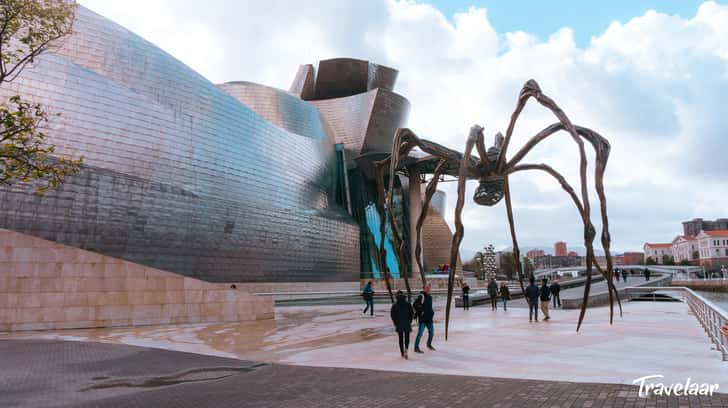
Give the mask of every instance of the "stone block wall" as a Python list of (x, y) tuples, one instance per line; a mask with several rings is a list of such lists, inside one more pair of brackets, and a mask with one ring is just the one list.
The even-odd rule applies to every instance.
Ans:
[(235, 322), (274, 318), (273, 298), (269, 296), (259, 296), (231, 284), (206, 282), (115, 258), (67, 246), (16, 232), (0, 229), (0, 331), (37, 330), (212, 322)]

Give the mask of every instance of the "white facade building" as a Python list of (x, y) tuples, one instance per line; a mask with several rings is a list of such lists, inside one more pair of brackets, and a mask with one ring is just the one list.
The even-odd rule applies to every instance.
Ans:
[(672, 243), (645, 243), (643, 247), (645, 259), (646, 263), (648, 258), (652, 258), (655, 262), (659, 264), (663, 264), (663, 256), (673, 256), (672, 247)]
[(712, 231), (701, 231), (696, 238), (698, 242), (698, 247), (700, 258), (700, 263), (704, 265), (719, 265), (728, 264), (728, 230), (714, 230)]
[(700, 257), (698, 246), (698, 241), (695, 236), (689, 235), (678, 235), (672, 242), (672, 253), (675, 263), (678, 263), (682, 261), (698, 261)]

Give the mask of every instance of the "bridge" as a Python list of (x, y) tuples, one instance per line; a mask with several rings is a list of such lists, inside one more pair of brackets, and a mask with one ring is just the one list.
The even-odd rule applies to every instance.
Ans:
[[(614, 270), (622, 270), (639, 271), (643, 274), (646, 268), (653, 273), (668, 274), (676, 277), (681, 276), (687, 276), (703, 273), (702, 267), (698, 266), (644, 265), (615, 265)], [(538, 279), (545, 277), (550, 277), (556, 275), (562, 276), (569, 273), (581, 275), (585, 275), (586, 271), (586, 266), (575, 266), (571, 267), (549, 268), (536, 270), (533, 275)], [(592, 267), (592, 276), (598, 275), (596, 268)]]

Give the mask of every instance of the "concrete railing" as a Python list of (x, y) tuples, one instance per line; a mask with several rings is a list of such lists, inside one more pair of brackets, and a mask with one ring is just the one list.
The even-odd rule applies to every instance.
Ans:
[[(609, 304), (609, 291), (605, 289), (599, 292), (591, 292), (588, 301), (588, 307), (603, 306)], [(671, 275), (657, 275), (654, 280), (642, 282), (643, 285), (660, 286), (669, 286), (672, 278)], [(577, 298), (562, 298), (561, 300), (563, 309), (576, 309), (581, 307), (583, 299), (581, 296)], [(616, 290), (620, 298), (623, 298), (627, 288), (624, 287)]]
[(689, 288), (685, 287), (626, 287), (627, 295), (630, 299), (643, 296), (658, 291), (662, 292), (673, 291), (680, 294), (682, 299), (690, 308), (712, 341), (720, 352), (724, 361), (728, 361), (728, 338), (721, 331), (721, 327), (728, 324), (728, 312)]

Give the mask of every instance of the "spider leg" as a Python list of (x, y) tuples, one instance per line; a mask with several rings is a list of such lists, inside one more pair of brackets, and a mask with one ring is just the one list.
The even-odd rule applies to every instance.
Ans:
[[(572, 137), (579, 147), (580, 163), (580, 174), (582, 207), (582, 216), (585, 226), (584, 240), (587, 253), (586, 257), (587, 275), (587, 281), (590, 282), (591, 276), (591, 267), (595, 258), (593, 247), (593, 242), (596, 232), (590, 220), (590, 208), (587, 184), (587, 161), (585, 152), (584, 143), (577, 133), (576, 129), (562, 109), (550, 98), (541, 92), (540, 88), (534, 80), (528, 80), (521, 91), (516, 109), (512, 116), (502, 150), (497, 163), (499, 171), (505, 168), (505, 153), (517, 118), (529, 98), (533, 97), (543, 106), (550, 110), (557, 118), (563, 127)], [(613, 296), (614, 291), (611, 276), (611, 271), (607, 270), (607, 282), (609, 289), (610, 311), (610, 322), (613, 322), (613, 311), (614, 307)], [(584, 303), (577, 328), (581, 325), (586, 306)]]
[(504, 191), (507, 215), (508, 218), (513, 245), (513, 255), (516, 261), (516, 269), (521, 289), (525, 299), (527, 299), (523, 280), (523, 274), (520, 262), (520, 253), (515, 232), (514, 219), (512, 210), (511, 197), (509, 188), (508, 177), (505, 177)]
[(389, 159), (376, 163), (375, 167), (376, 175), (377, 197), (376, 207), (379, 214), (380, 222), (380, 236), (379, 259), (380, 266), (390, 298), (391, 302), (394, 303), (394, 297), (392, 292), (390, 271), (389, 270), (386, 261), (386, 250), (384, 246), (385, 231), (386, 215), (384, 209), (384, 198), (385, 194), (384, 189), (384, 174), (385, 166), (389, 164)]
[(464, 228), (462, 222), (462, 212), (464, 204), (464, 199), (465, 187), (471, 158), (471, 154), (478, 135), (473, 131), (474, 127), (469, 135), (460, 165), (458, 181), (458, 194), (455, 212), (455, 232), (452, 239), (450, 258), (450, 266), (448, 280), (445, 328), (445, 341), (448, 337), (449, 323), (455, 274), (457, 263), (457, 257), (459, 248), (464, 232)]
[(506, 175), (520, 171), (531, 170), (538, 170), (546, 172), (555, 178), (572, 199), (575, 205), (579, 211), (584, 224), (585, 234), (585, 242), (587, 251), (586, 268), (586, 277), (583, 301), (581, 306), (579, 318), (577, 326), (578, 331), (585, 315), (588, 303), (588, 299), (591, 287), (591, 268), (594, 257), (593, 248), (586, 239), (589, 234), (589, 229), (593, 230), (593, 226), (583, 210), (583, 206), (573, 189), (568, 183), (564, 177), (550, 166), (543, 164), (521, 164), (513, 167), (507, 170)]
[[(603, 180), (603, 176), (609, 156), (610, 150), (610, 145), (607, 139), (590, 129), (579, 126), (574, 126), (578, 135), (591, 143), (594, 149), (596, 158), (595, 171), (595, 187), (597, 191), (600, 202), (602, 225), (601, 243), (605, 254), (606, 262), (606, 273), (595, 263), (596, 268), (608, 281), (608, 285), (610, 293), (610, 323), (613, 322), (613, 312), (611, 300), (612, 294), (616, 300), (620, 313), (622, 317), (622, 307), (620, 298), (617, 290), (612, 282), (613, 272), (613, 263), (610, 250), (610, 244), (611, 238), (609, 232), (606, 204), (606, 197), (604, 191)], [(506, 165), (506, 168), (511, 168), (523, 159), (528, 152), (537, 144), (553, 134), (561, 130), (565, 130), (565, 125), (562, 123), (554, 123), (541, 131), (527, 142)], [(579, 213), (584, 213), (581, 209)]]
[(404, 142), (404, 152), (399, 151), (403, 148), (402, 138), (404, 133), (403, 129), (399, 129), (395, 135), (393, 142), (393, 152), (390, 159), (389, 176), (389, 187), (386, 196), (386, 206), (389, 213), (390, 226), (392, 231), (393, 239), (399, 267), (400, 275), (404, 280), (408, 298), (411, 299), (411, 290), (408, 279), (408, 271), (406, 271), (404, 244), (400, 230), (394, 216), (393, 200), (394, 188), (394, 180), (401, 156), (405, 155), (412, 148), (408, 147), (409, 143)]
[(421, 244), (421, 230), (427, 216), (428, 210), (432, 197), (436, 191), (440, 176), (444, 170), (446, 162), (441, 159), (435, 170), (431, 179), (426, 188), (425, 197), (422, 204), (422, 208), (416, 224), (416, 233), (415, 256), (421, 277), (423, 288), (426, 284), (426, 280), (421, 258), (422, 247)]

